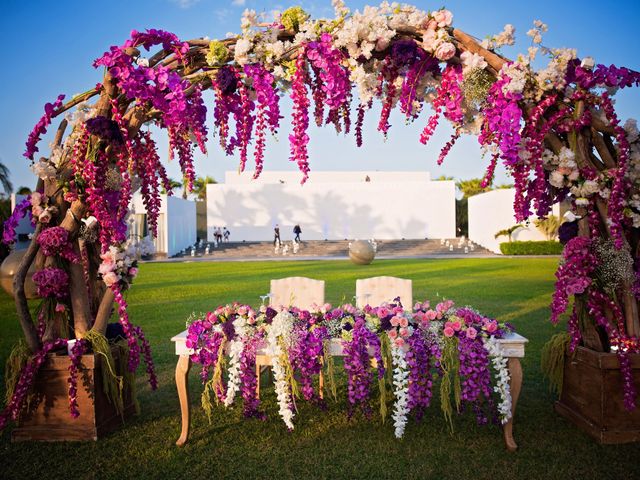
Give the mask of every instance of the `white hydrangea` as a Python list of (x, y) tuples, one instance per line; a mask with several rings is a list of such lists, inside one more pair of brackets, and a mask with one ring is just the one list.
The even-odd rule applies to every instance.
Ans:
[(479, 69), (485, 69), (488, 65), (484, 58), (476, 53), (472, 53), (468, 51), (464, 51), (460, 56), (463, 66), (463, 74), (465, 75), (474, 70)]
[(234, 54), (234, 60), (240, 65), (244, 65), (249, 63), (249, 59), (248, 55), (252, 47), (252, 42), (247, 38), (239, 38), (235, 45)]

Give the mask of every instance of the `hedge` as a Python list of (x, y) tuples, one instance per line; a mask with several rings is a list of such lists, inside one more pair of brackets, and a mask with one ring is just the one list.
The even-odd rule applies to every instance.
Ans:
[(562, 253), (563, 245), (556, 241), (516, 241), (512, 242), (500, 243), (500, 251), (505, 255), (558, 255)]

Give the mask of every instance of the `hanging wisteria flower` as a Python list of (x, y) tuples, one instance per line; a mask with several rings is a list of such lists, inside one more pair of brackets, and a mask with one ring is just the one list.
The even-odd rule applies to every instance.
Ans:
[(295, 415), (291, 407), (291, 386), (287, 374), (287, 370), (284, 362), (288, 362), (288, 355), (286, 348), (290, 341), (290, 337), (293, 327), (294, 317), (288, 312), (283, 310), (274, 317), (267, 334), (267, 338), (268, 344), (266, 352), (271, 356), (273, 364), (274, 383), (279, 407), (279, 413), (289, 430), (294, 430), (293, 418)]
[(511, 419), (512, 413), (512, 400), (510, 388), (510, 376), (508, 366), (508, 360), (502, 355), (502, 351), (495, 337), (491, 337), (484, 338), (484, 346), (491, 357), (491, 361), (496, 372), (496, 384), (493, 389), (501, 397), (497, 407), (501, 422), (503, 425)]
[(394, 411), (392, 415), (394, 422), (395, 434), (396, 438), (402, 438), (407, 421), (407, 415), (410, 411), (409, 406), (409, 373), (404, 351), (402, 346), (398, 346), (394, 343), (391, 350), (393, 362), (393, 380), (395, 401), (394, 404)]

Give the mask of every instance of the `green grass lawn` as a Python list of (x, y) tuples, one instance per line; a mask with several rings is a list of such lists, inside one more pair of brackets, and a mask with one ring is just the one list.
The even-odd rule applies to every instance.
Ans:
[[(32, 443), (10, 444), (8, 430), (0, 434), (0, 478), (194, 478), (451, 478), (512, 479), (516, 478), (607, 479), (640, 478), (640, 445), (600, 446), (552, 411), (553, 399), (542, 379), (539, 364), (541, 346), (557, 330), (548, 323), (548, 306), (553, 287), (557, 259), (528, 259), (385, 260), (359, 268), (345, 261), (145, 264), (129, 297), (131, 320), (143, 326), (152, 344), (160, 381), (159, 391), (150, 392), (142, 375), (137, 379), (142, 412), (125, 427), (97, 443), (36, 444)], [(375, 415), (370, 421), (360, 416), (347, 420), (344, 384), (337, 404), (330, 402), (326, 412), (309, 405), (299, 406), (295, 431), (289, 434), (279, 418), (272, 387), (263, 388), (263, 407), (269, 416), (268, 421), (243, 420), (240, 407), (232, 410), (217, 409), (210, 425), (199, 407), (200, 384), (194, 372), (190, 375), (193, 412), (191, 441), (184, 449), (174, 446), (180, 430), (179, 407), (173, 377), (176, 358), (169, 338), (184, 329), (184, 320), (192, 310), (203, 311), (234, 300), (257, 305), (269, 288), (269, 279), (302, 275), (326, 280), (326, 300), (332, 303), (353, 299), (356, 278), (380, 275), (393, 275), (413, 279), (414, 299), (452, 298), (459, 305), (472, 305), (488, 315), (513, 322), (519, 332), (530, 339), (523, 364), (525, 377), (514, 429), (521, 450), (515, 453), (506, 452), (498, 426), (477, 426), (472, 412), (455, 418), (455, 433), (451, 436), (436, 401), (420, 424), (410, 420), (403, 440), (395, 440), (391, 423), (383, 425)], [(0, 373), (10, 349), (20, 333), (11, 298), (0, 292)]]

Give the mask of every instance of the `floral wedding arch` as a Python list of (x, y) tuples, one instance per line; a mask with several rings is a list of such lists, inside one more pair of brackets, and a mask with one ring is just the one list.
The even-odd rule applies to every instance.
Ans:
[[(574, 50), (544, 48), (540, 39), (547, 26), (537, 21), (530, 33), (534, 45), (512, 62), (498, 53), (499, 47), (514, 43), (514, 28), (509, 25), (498, 35), (481, 42), (452, 26), (452, 13), (443, 9), (431, 12), (387, 3), (351, 13), (340, 0), (334, 0), (335, 19), (313, 20), (299, 7), (287, 9), (273, 24), (260, 23), (254, 11), (244, 11), (241, 35), (219, 41), (204, 39), (181, 41), (172, 33), (157, 30), (135, 31), (122, 46), (113, 46), (93, 63), (105, 71), (101, 83), (65, 103), (63, 94), (45, 108), (45, 113), (28, 137), (25, 154), (39, 178), (36, 193), (17, 208), (5, 227), (5, 241), (11, 242), (18, 216), (31, 213), (36, 231), (17, 272), (14, 283), (17, 311), (30, 357), (17, 378), (12, 398), (0, 419), (0, 429), (17, 417), (46, 353), (67, 344), (64, 318), (68, 319), (72, 336), (79, 339), (71, 353), (76, 360), (93, 340), (104, 335), (115, 302), (129, 350), (129, 369), (134, 371), (144, 356), (152, 387), (156, 385), (149, 346), (141, 330), (129, 321), (124, 293), (137, 273), (136, 258), (142, 246), (127, 244), (126, 219), (132, 194), (139, 187), (145, 202), (151, 231), (155, 233), (161, 191), (169, 182), (148, 125), (167, 129), (171, 156), (177, 156), (188, 188), (194, 183), (193, 150), (205, 152), (208, 129), (202, 92), (211, 88), (215, 94), (213, 130), (226, 154), (239, 153), (241, 171), (253, 156), (256, 178), (262, 169), (267, 134), (276, 134), (284, 122), (291, 122), (290, 160), (298, 164), (303, 184), (310, 174), (308, 149), (310, 116), (317, 125), (333, 125), (337, 132), (354, 133), (359, 147), (363, 142), (363, 120), (375, 100), (383, 104), (377, 130), (388, 136), (390, 111), (397, 108), (421, 129), (420, 142), (426, 145), (442, 117), (452, 123), (455, 132), (437, 158), (440, 164), (461, 134), (474, 134), (490, 159), (484, 182), (490, 183), (497, 163), (502, 162), (515, 181), (515, 215), (518, 222), (533, 214), (546, 217), (552, 204), (567, 198), (577, 220), (563, 226), (567, 242), (552, 304), (552, 321), (556, 322), (575, 296), (569, 327), (572, 348), (581, 343), (597, 350), (616, 350), (623, 371), (626, 408), (635, 407), (636, 392), (631, 378), (628, 354), (640, 351), (638, 252), (640, 245), (640, 139), (634, 120), (621, 125), (612, 98), (617, 89), (640, 85), (640, 73), (622, 67), (596, 65), (591, 58), (578, 59)], [(23, 288), (28, 269), (35, 263), (34, 281), (45, 304), (34, 322)], [(54, 119), (63, 115), (48, 156), (37, 159), (38, 142)], [(290, 120), (281, 116), (280, 99), (289, 95), (293, 106)], [(536, 56), (548, 57), (548, 66), (538, 71), (531, 66)], [(73, 371), (70, 392), (72, 414), (77, 414)]]

